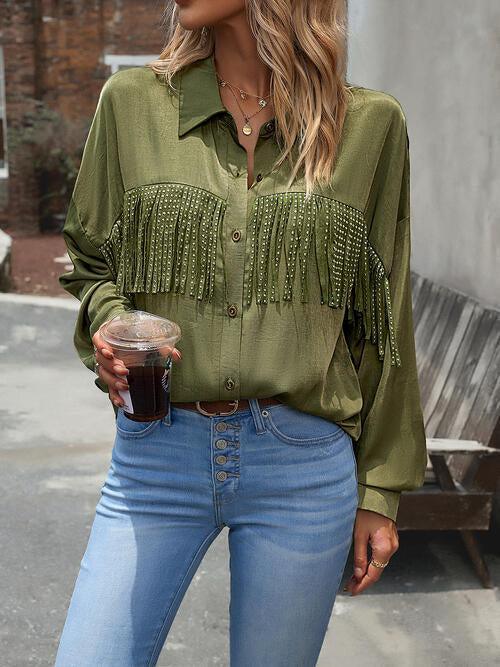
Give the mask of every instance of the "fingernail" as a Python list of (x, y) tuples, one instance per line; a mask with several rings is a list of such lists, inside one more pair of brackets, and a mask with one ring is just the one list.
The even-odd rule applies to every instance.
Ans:
[(360, 568), (355, 568), (354, 570), (354, 574), (356, 578), (360, 578), (363, 574), (363, 570)]

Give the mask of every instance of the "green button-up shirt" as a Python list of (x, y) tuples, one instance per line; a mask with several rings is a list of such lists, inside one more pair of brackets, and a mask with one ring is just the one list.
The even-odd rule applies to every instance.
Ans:
[[(62, 287), (81, 301), (73, 340), (80, 358), (90, 370), (95, 366), (92, 337), (102, 323), (126, 309), (137, 308), (167, 317), (180, 324), (182, 361), (174, 365), (171, 380), (171, 401), (209, 400), (275, 396), (291, 406), (335, 422), (354, 438), (360, 506), (396, 519), (400, 491), (421, 486), (426, 465), (426, 447), (415, 356), (410, 277), (409, 144), (405, 117), (399, 102), (388, 93), (355, 86), (343, 129), (338, 161), (331, 180), (306, 197), (303, 176), (287, 187), (290, 171), (288, 162), (273, 170), (273, 164), (280, 153), (274, 119), (261, 126), (254, 154), (255, 182), (247, 188), (247, 152), (239, 142), (234, 119), (221, 101), (212, 55), (184, 69), (174, 77), (181, 94), (173, 96), (165, 82), (146, 66), (115, 72), (103, 86), (85, 147), (63, 232), (74, 269), (58, 277)], [(96, 377), (95, 384), (105, 392), (107, 386)]]

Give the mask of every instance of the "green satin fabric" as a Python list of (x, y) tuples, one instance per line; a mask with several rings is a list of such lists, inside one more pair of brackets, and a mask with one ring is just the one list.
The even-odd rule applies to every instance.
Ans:
[[(180, 324), (182, 361), (173, 365), (171, 401), (209, 400), (275, 396), (292, 406), (338, 423), (355, 441), (359, 487), (359, 506), (396, 519), (400, 492), (422, 485), (427, 456), (415, 355), (410, 282), (410, 226), (409, 145), (405, 115), (397, 99), (384, 92), (355, 86), (342, 133), (339, 158), (330, 183), (316, 188), (310, 200), (305, 201), (305, 181), (299, 176), (289, 188), (289, 164), (272, 169), (280, 151), (273, 124), (261, 126), (254, 155), (255, 183), (247, 189), (247, 156), (238, 139), (235, 121), (221, 101), (212, 56), (187, 67), (174, 78), (180, 94), (176, 96), (147, 66), (114, 73), (103, 87), (89, 133), (63, 231), (74, 269), (59, 276), (62, 287), (81, 301), (73, 342), (84, 365), (93, 370), (92, 336), (103, 322), (127, 308), (138, 308), (170, 318)], [(96, 378), (95, 384), (104, 392), (107, 386)]]

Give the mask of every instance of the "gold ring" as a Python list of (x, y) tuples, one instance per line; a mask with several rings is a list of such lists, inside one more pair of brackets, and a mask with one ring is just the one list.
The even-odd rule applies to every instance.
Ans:
[(382, 563), (372, 558), (370, 562), (372, 565), (378, 568), (383, 568), (387, 566), (389, 562), (389, 561)]

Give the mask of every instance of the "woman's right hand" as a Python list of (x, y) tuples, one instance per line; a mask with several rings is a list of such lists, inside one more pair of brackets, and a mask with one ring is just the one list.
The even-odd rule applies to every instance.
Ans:
[[(103, 323), (99, 329), (92, 337), (93, 344), (96, 349), (95, 356), (98, 363), (98, 377), (108, 386), (109, 398), (117, 407), (123, 406), (124, 402), (119, 394), (119, 390), (128, 390), (127, 376), (129, 372), (123, 361), (115, 357), (112, 350), (105, 342), (100, 335), (100, 329), (106, 323)], [(181, 352), (175, 347), (172, 352), (172, 361), (178, 361), (181, 359)]]

